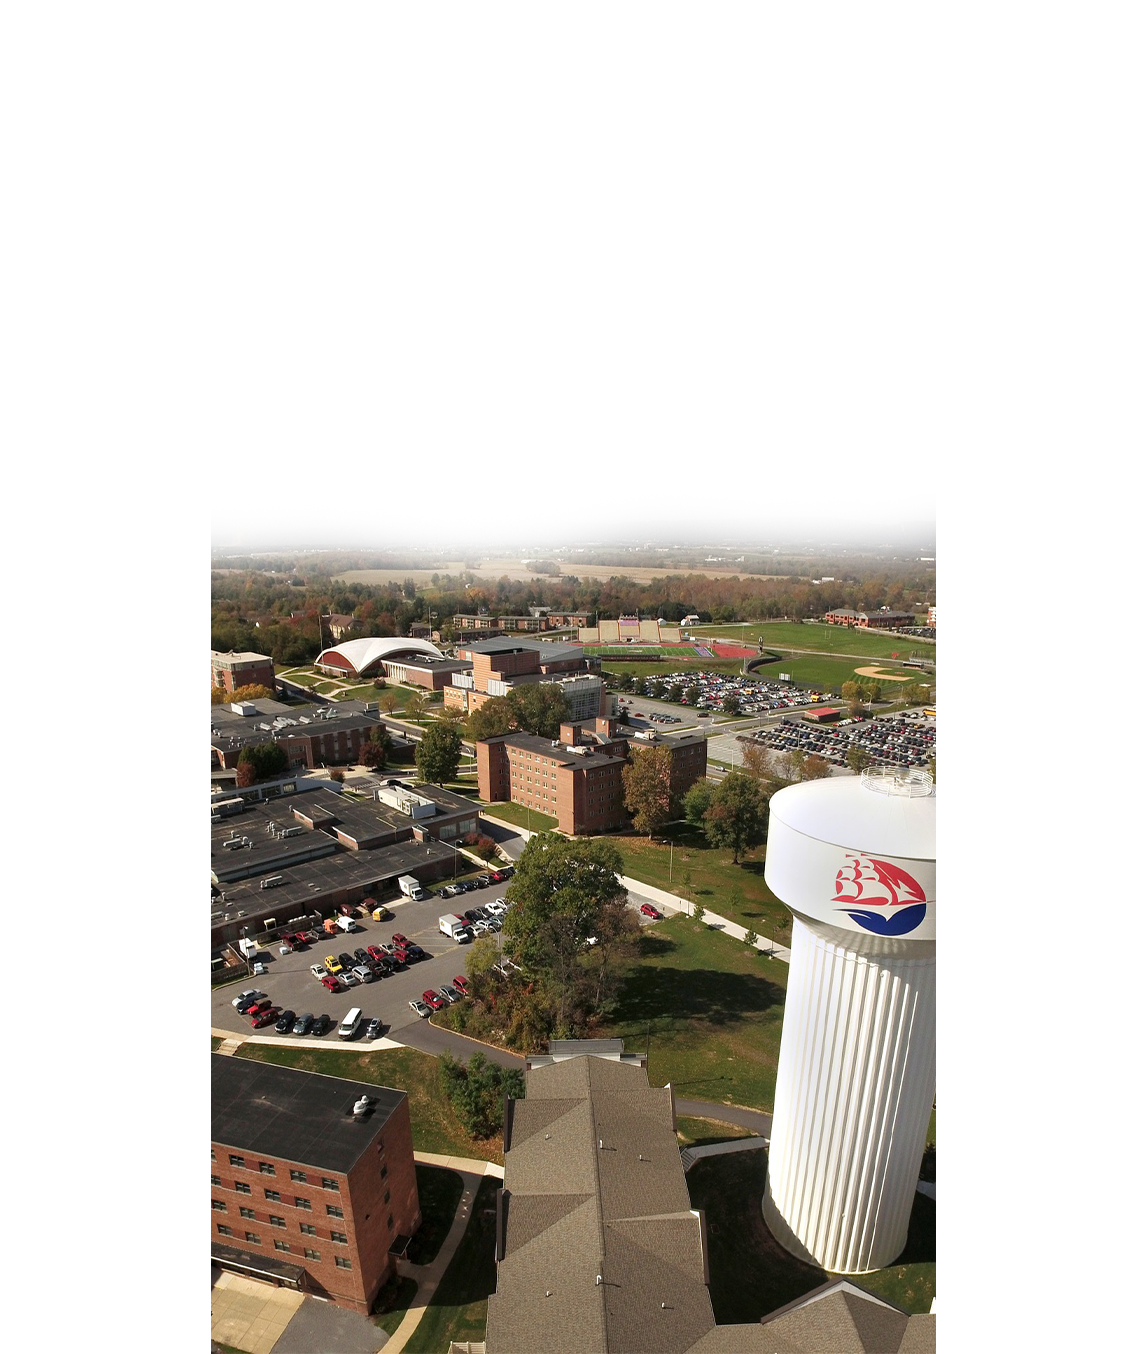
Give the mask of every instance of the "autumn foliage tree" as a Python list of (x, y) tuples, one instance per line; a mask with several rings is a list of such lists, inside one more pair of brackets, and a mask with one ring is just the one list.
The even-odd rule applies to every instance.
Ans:
[(650, 748), (642, 750), (633, 745), (631, 761), (621, 769), (625, 806), (632, 816), (635, 829), (651, 837), (678, 814), (679, 807), (671, 789), (672, 753), (667, 747)]

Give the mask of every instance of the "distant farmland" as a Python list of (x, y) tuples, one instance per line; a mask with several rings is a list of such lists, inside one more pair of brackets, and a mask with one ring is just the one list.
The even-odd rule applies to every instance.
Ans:
[[(526, 568), (519, 559), (485, 559), (478, 565), (467, 565), (461, 560), (430, 569), (373, 569), (351, 570), (338, 575), (335, 581), (376, 586), (413, 579), (416, 585), (431, 585), (432, 575), (459, 575), (467, 571), (482, 581), (494, 581), (506, 576), (512, 581), (544, 580), (551, 577)], [(685, 566), (680, 564), (662, 567), (642, 567), (619, 565), (581, 564), (571, 561), (558, 561), (563, 573), (585, 579), (605, 580), (614, 577), (626, 577), (640, 584), (671, 575), (695, 574), (710, 578), (793, 579), (791, 575), (773, 575), (745, 574), (733, 568), (705, 568)]]

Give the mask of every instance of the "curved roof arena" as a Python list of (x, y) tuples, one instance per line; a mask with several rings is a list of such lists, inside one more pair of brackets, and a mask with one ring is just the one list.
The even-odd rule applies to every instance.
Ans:
[(397, 637), (372, 637), (350, 640), (322, 651), (315, 661), (316, 666), (330, 662), (339, 667), (345, 666), (356, 675), (360, 675), (382, 659), (394, 659), (402, 655), (422, 655), (434, 659), (442, 660), (445, 656), (432, 644), (422, 639)]

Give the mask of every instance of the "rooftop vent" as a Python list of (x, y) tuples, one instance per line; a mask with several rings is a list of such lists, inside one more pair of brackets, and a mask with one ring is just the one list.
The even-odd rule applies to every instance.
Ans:
[(371, 1097), (364, 1095), (354, 1102), (352, 1112), (355, 1117), (360, 1117), (366, 1114), (373, 1104)]

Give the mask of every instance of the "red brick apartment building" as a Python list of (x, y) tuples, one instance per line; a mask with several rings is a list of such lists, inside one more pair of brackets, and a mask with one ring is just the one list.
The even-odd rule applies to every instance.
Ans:
[(471, 671), (455, 673), (443, 693), (444, 706), (468, 713), (494, 696), (505, 696), (514, 686), (539, 681), (560, 683), (571, 718), (580, 719), (604, 713), (608, 699), (603, 681), (595, 669), (600, 666), (595, 659), (586, 660), (581, 646), (547, 641), (508, 638), (485, 640), (475, 644), (458, 646), (458, 659), (472, 664)]
[[(212, 1135), (211, 1152), (212, 1262), (224, 1268), (332, 1300), (339, 1305), (366, 1315), (421, 1220), (406, 1092), (214, 1053), (212, 1057)], [(356, 1116), (354, 1105), (367, 1097), (365, 1112)]]
[(210, 651), (212, 685), (230, 692), (247, 685), (263, 685), (273, 690), (275, 686), (275, 676), (274, 663), (271, 657), (251, 652), (226, 652)]
[(702, 735), (662, 738), (636, 744), (615, 735), (616, 722), (605, 718), (562, 726), (559, 740), (550, 740), (519, 732), (476, 742), (479, 795), (485, 801), (511, 801), (556, 818), (558, 830), (574, 836), (618, 829), (627, 822), (621, 773), (627, 757), (653, 746), (669, 747), (673, 755), (672, 785), (675, 793), (681, 793), (706, 773), (707, 743)]
[(890, 629), (915, 625), (915, 620), (913, 613), (883, 609), (871, 612), (857, 611), (846, 608), (840, 608), (826, 613), (825, 619), (828, 623), (863, 628), (883, 628)]

